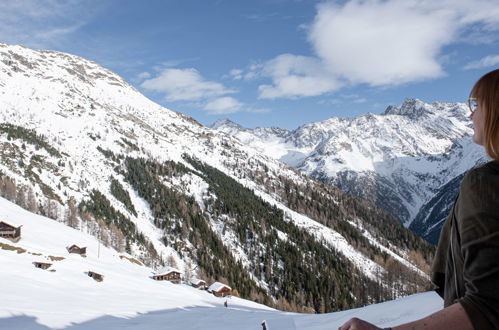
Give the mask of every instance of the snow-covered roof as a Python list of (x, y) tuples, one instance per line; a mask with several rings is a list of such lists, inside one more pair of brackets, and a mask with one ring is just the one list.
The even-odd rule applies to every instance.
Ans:
[(74, 247), (80, 249), (84, 248), (86, 247), (81, 247), (75, 244), (74, 244), (67, 246), (67, 249), (73, 248)]
[(0, 223), (2, 223), (7, 226), (14, 228), (18, 228), (22, 226), (23, 225), (21, 225), (17, 227), (11, 224), (4, 221), (0, 221)]
[(206, 283), (204, 280), (197, 278), (195, 278), (191, 280), (191, 284), (198, 285), (203, 282)]
[(155, 275), (165, 275), (174, 272), (181, 273), (178, 269), (168, 266), (166, 266), (164, 267), (155, 273)]
[(103, 271), (97, 270), (98, 271), (94, 270), (89, 270), (88, 273), (90, 274), (92, 273), (98, 275), (104, 276), (102, 272)]
[(211, 285), (210, 286), (208, 289), (210, 291), (218, 292), (219, 291), (223, 288), (226, 287), (230, 290), (233, 290), (228, 285), (218, 282), (216, 282)]

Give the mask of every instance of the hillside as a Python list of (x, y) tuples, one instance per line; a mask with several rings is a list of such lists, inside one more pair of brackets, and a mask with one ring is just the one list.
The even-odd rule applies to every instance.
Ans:
[[(155, 281), (150, 278), (153, 272), (152, 268), (134, 263), (130, 255), (99, 245), (98, 240), (94, 237), (42, 216), (32, 214), (0, 197), (0, 220), (21, 227), (22, 239), (15, 243), (0, 237), (0, 290), (2, 294), (2, 303), (0, 307), (0, 329), (10, 330), (15, 329), (121, 329), (126, 328), (150, 330), (157, 329), (235, 329), (258, 329), (261, 322), (266, 319), (272, 330), (313, 329), (320, 330), (338, 326), (352, 316), (364, 317), (385, 325), (412, 320), (426, 315), (441, 308), (442, 300), (434, 293), (419, 294), (404, 299), (351, 311), (319, 315), (296, 314), (280, 312), (247, 300), (235, 297), (227, 298), (217, 298), (205, 291), (195, 289), (186, 284), (175, 285), (167, 281)], [(67, 253), (66, 246), (76, 243), (87, 247), (86, 257)], [(85, 274), (90, 270), (100, 272), (104, 277), (103, 282), (96, 282)], [(44, 270), (33, 267), (34, 261), (52, 263), (50, 269)], [(227, 299), (228, 309), (222, 306)]]
[(400, 297), (425, 290), (428, 284), (428, 265), (434, 249), (399, 224), (394, 217), (375, 206), (308, 177), (225, 134), (216, 132), (179, 113), (164, 108), (150, 101), (118, 76), (95, 63), (72, 55), (0, 44), (0, 194), (28, 210), (51, 218), (96, 237), (105, 245), (129, 254), (155, 270), (165, 265), (178, 268), (184, 278), (201, 277), (210, 281), (222, 281), (237, 289), (241, 297), (289, 311), (327, 312), (341, 310)]

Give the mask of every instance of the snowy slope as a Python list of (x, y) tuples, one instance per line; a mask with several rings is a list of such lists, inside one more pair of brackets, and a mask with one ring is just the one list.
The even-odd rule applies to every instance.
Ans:
[[(150, 277), (154, 271), (146, 266), (140, 266), (120, 256), (128, 256), (105, 247), (100, 246), (95, 238), (50, 219), (32, 214), (0, 197), (0, 219), (16, 226), (22, 225), (22, 238), (17, 244), (0, 237), (0, 243), (26, 250), (22, 253), (0, 248), (0, 288), (2, 303), (0, 307), (0, 329), (39, 329), (54, 328), (77, 329), (203, 329), (258, 329), (261, 321), (266, 320), (271, 330), (308, 329), (328, 329), (336, 327), (351, 317), (361, 317), (385, 326), (420, 318), (441, 308), (442, 300), (433, 293), (419, 294), (395, 301), (348, 311), (319, 315), (294, 314), (276, 311), (262, 305), (234, 297), (226, 299), (215, 297), (205, 291), (201, 291), (184, 284), (176, 285), (166, 281), (154, 281)], [(87, 257), (66, 253), (66, 245), (79, 244), (87, 247)], [(84, 273), (90, 270), (104, 274), (104, 282), (96, 282)], [(33, 265), (34, 261), (48, 262), (53, 264), (49, 270), (36, 269)], [(49, 261), (49, 256), (65, 258), (59, 261)], [(223, 307), (224, 300), (228, 300), (228, 309)]]
[[(48, 51), (35, 51), (19, 46), (10, 46), (0, 43), (0, 109), (0, 123), (9, 123), (31, 129), (46, 136), (56, 147), (61, 155), (55, 156), (42, 152), (46, 168), (40, 166), (40, 181), (55, 190), (55, 194), (64, 202), (72, 196), (79, 202), (88, 195), (88, 191), (109, 186), (109, 179), (114, 173), (114, 164), (105, 158), (96, 147), (133, 157), (145, 157), (161, 162), (170, 160), (183, 163), (182, 154), (195, 155), (214, 167), (225, 169), (228, 174), (234, 174), (226, 167), (242, 159), (241, 166), (248, 166), (248, 160), (253, 158), (281, 174), (301, 181), (300, 176), (290, 169), (264, 156), (234, 140), (230, 140), (199, 124), (190, 118), (157, 105), (142, 95), (118, 76), (95, 63), (72, 55)], [(132, 201), (138, 209), (138, 216), (133, 216), (104, 188), (103, 192), (118, 210), (129, 216), (143, 234), (150, 239), (158, 253), (166, 256), (171, 255), (181, 261), (172, 249), (161, 243), (161, 231), (155, 227), (149, 206), (130, 189)], [(20, 158), (27, 163), (40, 151), (28, 145), (25, 153), (20, 155), (12, 151), (13, 165), (5, 161), (0, 165), (0, 169), (21, 184), (31, 185), (25, 171), (14, 164)], [(199, 177), (186, 177), (184, 182), (171, 182), (171, 186), (177, 185), (187, 194), (195, 197), (202, 205), (202, 197), (208, 186)], [(221, 144), (228, 142), (237, 150), (239, 157), (223, 156), (226, 148)], [(33, 186), (39, 195), (44, 195), (38, 186)], [(136, 148), (128, 146), (123, 139), (134, 144)], [(17, 150), (22, 150), (22, 142), (18, 142)], [(59, 189), (62, 177), (66, 185)], [(129, 185), (120, 178), (115, 176), (125, 186)]]
[[(13, 243), (6, 239), (0, 238), (0, 243), (24, 249), (26, 252), (19, 254), (14, 251), (0, 249), (1, 279), (2, 305), (0, 309), (0, 317), (4, 318), (22, 314), (36, 317), (38, 322), (53, 327), (62, 327), (74, 322), (82, 322), (105, 315), (120, 317), (135, 317), (140, 313), (163, 309), (172, 309), (196, 306), (216, 308), (222, 306), (224, 301), (209, 294), (186, 285), (176, 285), (166, 281), (152, 281), (153, 270), (145, 266), (136, 264), (121, 256), (131, 257), (100, 245), (97, 239), (53, 220), (30, 213), (0, 197), (0, 219), (16, 226), (22, 225), (22, 239), (17, 243)], [(231, 305), (266, 311), (268, 307), (234, 297), (231, 300)], [(87, 257), (68, 253), (65, 247), (74, 244), (87, 247)], [(96, 282), (85, 274), (90, 270), (105, 276), (103, 282)], [(44, 270), (33, 267), (33, 261), (52, 263), (51, 269)], [(51, 261), (49, 256), (65, 258), (59, 261)], [(5, 321), (0, 318), (0, 329)]]
[[(332, 228), (320, 224), (313, 216), (300, 213), (278, 191), (285, 187), (284, 180), (309, 188), (313, 191), (325, 191), (328, 203), (339, 206), (346, 197), (320, 189), (317, 182), (306, 177), (290, 167), (221, 132), (214, 131), (181, 114), (162, 107), (146, 98), (117, 75), (93, 62), (69, 54), (47, 51), (35, 51), (19, 46), (0, 45), (0, 174), (14, 179), (18, 187), (32, 187), (38, 205), (46, 207), (49, 197), (54, 203), (51, 217), (64, 220), (71, 198), (77, 204), (90, 200), (94, 190), (100, 192), (109, 202), (111, 207), (126, 216), (158, 254), (151, 257), (139, 243), (131, 242), (130, 253), (157, 269), (164, 265), (177, 267), (182, 273), (196, 276), (196, 269), (200, 268), (196, 253), (200, 248), (188, 240), (191, 228), (185, 228), (183, 238), (160, 225), (172, 219), (157, 219), (153, 210), (159, 205), (151, 205), (125, 177), (130, 170), (122, 159), (118, 161), (108, 154), (136, 159), (145, 159), (156, 164), (164, 164), (171, 161), (186, 167), (187, 172), (176, 175), (163, 175), (160, 184), (183, 196), (192, 196), (199, 212), (209, 223), (209, 228), (228, 251), (257, 286), (267, 291), (271, 289), (263, 269), (273, 264), (276, 273), (284, 269), (279, 260), (268, 261), (268, 265), (261, 265), (261, 258), (271, 249), (261, 243), (276, 230), (253, 225), (256, 230), (247, 236), (257, 240), (255, 246), (229, 225), (237, 219), (232, 215), (213, 212), (209, 203), (218, 199), (204, 174), (196, 170), (182, 155), (186, 155), (223, 172), (225, 176), (250, 189), (252, 193), (276, 207), (275, 214), (282, 210), (286, 221), (303, 230), (331, 252), (337, 252), (347, 260), (345, 264), (371, 280), (381, 268), (368, 253), (355, 247), (359, 237), (354, 240)], [(374, 239), (363, 219), (348, 215), (340, 219), (333, 219), (355, 234), (355, 228), (363, 228), (358, 235), (366, 238), (371, 245), (379, 247), (411, 269), (415, 268), (406, 258), (407, 248), (396, 246), (382, 236), (383, 231)], [(116, 180), (128, 194), (136, 213), (131, 210), (111, 192), (110, 179)], [(24, 137), (12, 137), (8, 125), (14, 126), (18, 133), (21, 129), (30, 130), (43, 137), (46, 144), (37, 144)], [(75, 227), (98, 236), (100, 228), (90, 228), (88, 222), (80, 221)], [(275, 129), (261, 130), (263, 134), (284, 136), (286, 131)], [(173, 226), (175, 230), (187, 221), (178, 216)], [(290, 234), (281, 231), (278, 238), (284, 242)], [(363, 206), (359, 213), (368, 214), (372, 206)], [(312, 198), (301, 193), (303, 204)], [(304, 251), (305, 255), (313, 255), (314, 251)], [(142, 168), (138, 172), (149, 172)], [(256, 249), (260, 256), (254, 254)]]

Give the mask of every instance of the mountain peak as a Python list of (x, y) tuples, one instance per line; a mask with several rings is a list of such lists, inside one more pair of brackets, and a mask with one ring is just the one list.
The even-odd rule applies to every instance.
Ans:
[(103, 67), (97, 63), (72, 54), (48, 50), (33, 50), (20, 45), (11, 45), (0, 42), (0, 56), (2, 60), (0, 63), (0, 68), (10, 76), (17, 79), (21, 78), (25, 80), (35, 76), (48, 80), (52, 80), (56, 79), (63, 83), (67, 84), (66, 88), (70, 89), (77, 81), (93, 87), (100, 82), (129, 89), (135, 89), (118, 75)]
[(244, 127), (234, 122), (227, 118), (223, 118), (225, 119), (220, 119), (216, 121), (212, 124), (209, 127), (215, 130), (219, 130), (218, 129), (227, 127), (240, 130), (244, 130)]
[(416, 98), (407, 98), (401, 106), (394, 106), (392, 105), (388, 106), (383, 115), (398, 115), (407, 116), (413, 119), (420, 117), (425, 114), (431, 113), (431, 105), (420, 100)]

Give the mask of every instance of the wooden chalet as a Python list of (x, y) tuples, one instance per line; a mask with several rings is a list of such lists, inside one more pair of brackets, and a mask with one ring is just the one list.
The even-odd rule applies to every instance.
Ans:
[(207, 290), (217, 297), (223, 297), (230, 296), (232, 291), (231, 287), (228, 286), (228, 285), (218, 282), (214, 282)]
[(167, 266), (157, 272), (153, 275), (153, 279), (156, 280), (166, 280), (176, 284), (180, 284), (181, 282), (181, 274), (179, 270), (175, 268), (169, 267)]
[(99, 282), (102, 282), (104, 278), (104, 276), (95, 272), (89, 271), (87, 272), (89, 273), (87, 273), (89, 277), (91, 277), (95, 280)]
[(86, 247), (80, 247), (74, 244), (68, 247), (67, 248), (68, 252), (70, 253), (74, 253), (82, 255), (85, 255), (86, 253)]
[(45, 270), (49, 268), (52, 264), (51, 263), (37, 262), (33, 262), (33, 264), (34, 264), (36, 268), (40, 268)]
[(5, 222), (1, 221), (0, 222), (0, 237), (7, 238), (14, 238), (12, 239), (19, 238), (21, 235), (21, 227), (23, 226), (16, 227)]
[(204, 280), (198, 279), (196, 278), (191, 281), (191, 284), (192, 286), (201, 290), (206, 290), (207, 288), (207, 284)]

